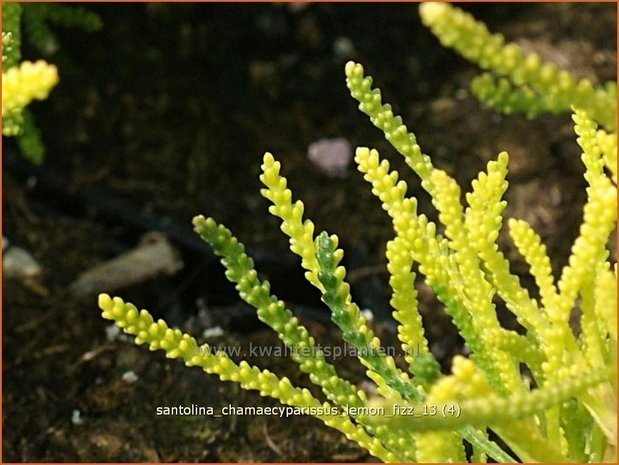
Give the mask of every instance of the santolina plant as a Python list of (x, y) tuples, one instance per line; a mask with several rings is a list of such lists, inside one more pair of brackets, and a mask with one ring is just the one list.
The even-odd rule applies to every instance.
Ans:
[(423, 23), (428, 26), (444, 46), (452, 48), (465, 58), (478, 64), (485, 71), (471, 81), (471, 91), (484, 103), (505, 113), (523, 112), (532, 117), (544, 112), (558, 113), (570, 111), (571, 106), (575, 106), (585, 111), (600, 124), (610, 130), (616, 131), (616, 113), (617, 85), (616, 81), (610, 81), (601, 86), (594, 86), (588, 79), (577, 79), (568, 71), (559, 69), (555, 64), (542, 61), (537, 53), (527, 53), (515, 44), (505, 44), (505, 38), (500, 34), (491, 34), (483, 23), (477, 21), (469, 14), (448, 4), (429, 2), (420, 5), (420, 13)]
[(2, 135), (8, 137), (17, 137), (25, 156), (32, 161), (37, 162), (42, 160), (43, 147), (39, 139), (39, 133), (32, 116), (26, 107), (34, 100), (43, 100), (47, 98), (50, 91), (58, 83), (58, 72), (56, 67), (41, 60), (35, 62), (25, 61), (21, 62), (21, 23), (23, 8), (19, 3), (2, 3)]
[(24, 31), (29, 44), (45, 55), (51, 55), (59, 49), (58, 40), (47, 24), (52, 23), (67, 27), (78, 27), (88, 31), (93, 31), (101, 28), (101, 20), (97, 15), (79, 7), (59, 4), (3, 2), (1, 7), (2, 11), (2, 136), (15, 137), (23, 156), (31, 162), (37, 164), (43, 163), (45, 148), (41, 140), (40, 132), (31, 113), (27, 107), (33, 100), (45, 100), (54, 86), (59, 82), (57, 67), (42, 60), (21, 62), (21, 51)]
[[(496, 242), (503, 224), (509, 156), (503, 151), (474, 181), (462, 204), (460, 186), (423, 153), (415, 137), (385, 103), (360, 64), (349, 62), (345, 69), (348, 88), (363, 110), (418, 176), (439, 214), (439, 225), (418, 211), (416, 199), (407, 195), (407, 186), (374, 149), (361, 147), (356, 150), (355, 163), (392, 220), (394, 238), (387, 243), (387, 263), (392, 291), (391, 303), (408, 369), (402, 370), (386, 352), (351, 297), (337, 236), (315, 231), (314, 223), (304, 217), (304, 203), (293, 198), (280, 164), (269, 152), (263, 156), (261, 194), (271, 202), (270, 212), (281, 220), (281, 229), (289, 238), (291, 251), (299, 256), (307, 278), (320, 292), (346, 342), (352, 346), (377, 390), (371, 397), (338, 374), (308, 332), (284, 303), (271, 293), (269, 283), (259, 279), (252, 259), (228, 229), (201, 215), (193, 218), (194, 230), (214, 249), (243, 300), (256, 308), (258, 317), (277, 332), (301, 370), (323, 391), (321, 399), (266, 370), (232, 359), (189, 336), (117, 297), (99, 296), (103, 317), (112, 320), (140, 344), (165, 351), (167, 357), (183, 359), (184, 363), (274, 398), (301, 413), (311, 413), (385, 462), (484, 462), (489, 458), (501, 462), (585, 462), (614, 461), (616, 444), (616, 264), (610, 262), (606, 245), (616, 222), (616, 134), (597, 129), (597, 122), (614, 129), (606, 109), (573, 102), (573, 120), (588, 185), (582, 224), (567, 265), (556, 282), (552, 275), (550, 262), (540, 238), (524, 220), (508, 219), (510, 236), (527, 263), (539, 289), (539, 300), (522, 287)], [(427, 343), (415, 287), (414, 264), (437, 296), (470, 349), (470, 357), (455, 356), (450, 374), (443, 374)], [(498, 56), (511, 49), (469, 23), (473, 19), (446, 5), (423, 5), (424, 20), (436, 25), (443, 20), (468, 27), (482, 45), (489, 40)], [(525, 73), (532, 89), (544, 99), (555, 94), (550, 86), (537, 87), (530, 63), (517, 59), (507, 74)], [(500, 325), (496, 309), (499, 300), (515, 315), (523, 330), (517, 333)], [(581, 314), (580, 332), (573, 332), (568, 319), (575, 307)]]

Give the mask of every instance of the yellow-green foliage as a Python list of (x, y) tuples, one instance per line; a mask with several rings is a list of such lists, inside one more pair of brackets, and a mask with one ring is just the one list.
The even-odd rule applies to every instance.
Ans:
[(34, 163), (42, 163), (45, 149), (33, 117), (26, 107), (35, 99), (42, 100), (47, 98), (51, 90), (58, 82), (58, 72), (56, 67), (41, 60), (32, 63), (28, 61), (21, 62), (22, 27), (26, 31), (26, 35), (32, 45), (44, 54), (51, 54), (58, 49), (58, 41), (46, 23), (50, 22), (65, 26), (73, 26), (88, 30), (96, 30), (102, 25), (98, 16), (79, 7), (58, 4), (3, 2), (2, 10), (2, 135), (7, 137), (16, 136), (23, 156)]
[(26, 106), (35, 99), (42, 100), (46, 99), (50, 91), (58, 83), (58, 73), (56, 67), (40, 60), (35, 63), (27, 62), (21, 63), (21, 23), (23, 11), (22, 5), (18, 3), (2, 3), (2, 44), (3, 48), (2, 55), (2, 135), (7, 137), (16, 136), (23, 154), (26, 158), (35, 163), (39, 163), (43, 160), (44, 152), (44, 147), (40, 139), (39, 132)]
[[(416, 198), (407, 196), (407, 185), (374, 148), (357, 148), (355, 162), (392, 221), (395, 236), (387, 245), (387, 262), (395, 317), (407, 367), (400, 367), (388, 356), (352, 298), (336, 235), (316, 234), (314, 224), (303, 216), (303, 202), (294, 200), (279, 163), (270, 153), (264, 154), (261, 177), (263, 196), (272, 203), (268, 210), (281, 220), (281, 230), (289, 237), (291, 250), (300, 257), (308, 281), (320, 291), (344, 340), (353, 347), (376, 387), (372, 397), (338, 375), (335, 367), (328, 363), (309, 332), (259, 278), (243, 247), (228, 229), (201, 215), (194, 218), (195, 231), (214, 249), (243, 300), (255, 307), (259, 318), (276, 331), (310, 381), (321, 388), (323, 400), (312, 396), (308, 390), (292, 386), (290, 381), (242, 362), (238, 365), (221, 352), (215, 353), (189, 336), (116, 297), (99, 296), (103, 317), (112, 320), (140, 343), (220, 377), (314, 415), (384, 461), (397, 462), (509, 461), (552, 462), (615, 460), (616, 441), (616, 264), (610, 262), (606, 244), (616, 224), (616, 134), (597, 129), (598, 108), (574, 108), (573, 117), (588, 187), (581, 228), (568, 263), (555, 283), (550, 260), (540, 238), (526, 221), (512, 218), (506, 223), (514, 243), (530, 267), (541, 297), (533, 299), (510, 270), (510, 264), (496, 244), (503, 223), (509, 156), (504, 151), (480, 173), (462, 202), (461, 187), (444, 171), (434, 167), (400, 117), (394, 115), (360, 65), (350, 62), (344, 68), (351, 95), (421, 180), (439, 214), (439, 226), (418, 211)], [(435, 293), (470, 349), (471, 356), (453, 358), (451, 373), (442, 374), (425, 337), (412, 268), (414, 264)], [(503, 327), (496, 314), (499, 300), (513, 313), (524, 329), (520, 333)], [(576, 334), (569, 325), (569, 316), (576, 307), (581, 313), (581, 330)], [(363, 407), (383, 408), (384, 415), (373, 415), (349, 409)], [(444, 10), (444, 6), (425, 6), (426, 19)], [(510, 448), (509, 452), (490, 439), (491, 432)], [(472, 456), (465, 455), (465, 443), (472, 445)]]
[(14, 66), (18, 64), (21, 58), (21, 22), (22, 8), (19, 3), (2, 3), (2, 66), (4, 70)]
[(35, 99), (42, 100), (46, 99), (51, 89), (58, 81), (58, 75), (56, 67), (41, 60), (34, 63), (27, 61), (23, 62), (7, 71), (2, 73), (2, 110), (3, 114), (20, 111)]
[(529, 116), (534, 116), (542, 112), (566, 112), (573, 106), (583, 109), (600, 124), (611, 130), (616, 130), (617, 82), (609, 82), (602, 86), (595, 86), (587, 79), (577, 79), (566, 70), (562, 70), (552, 63), (543, 62), (536, 53), (526, 53), (514, 43), (505, 44), (504, 37), (500, 34), (491, 34), (483, 23), (477, 21), (469, 14), (446, 3), (426, 2), (419, 7), (422, 20), (438, 37), (444, 46), (453, 48), (465, 58), (476, 63), (483, 69), (488, 71), (475, 78), (471, 84), (471, 89), (479, 99), (491, 106), (508, 113), (516, 111), (525, 113)]

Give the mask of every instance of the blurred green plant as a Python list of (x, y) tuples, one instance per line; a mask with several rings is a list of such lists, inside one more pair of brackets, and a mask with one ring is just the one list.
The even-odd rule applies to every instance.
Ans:
[(100, 17), (80, 7), (57, 4), (2, 2), (2, 71), (3, 91), (2, 114), (3, 136), (16, 137), (22, 155), (32, 163), (39, 164), (44, 160), (45, 148), (31, 112), (25, 107), (35, 99), (40, 100), (46, 99), (50, 91), (58, 83), (58, 73), (56, 67), (40, 60), (34, 63), (26, 61), (20, 64), (23, 39), (22, 28), (29, 43), (42, 54), (52, 56), (59, 48), (58, 40), (49, 27), (47, 22), (67, 27), (77, 27), (87, 31), (95, 31), (101, 27)]
[(533, 117), (543, 112), (560, 113), (569, 112), (572, 106), (582, 109), (607, 129), (612, 131), (616, 131), (617, 81), (608, 82), (601, 86), (595, 86), (587, 79), (577, 79), (568, 71), (560, 69), (553, 63), (543, 62), (537, 54), (524, 52), (519, 46), (513, 43), (506, 44), (502, 34), (491, 34), (485, 24), (477, 21), (469, 14), (447, 3), (426, 2), (420, 5), (420, 14), (423, 21), (439, 39), (442, 45), (452, 48), (465, 58), (477, 64), (483, 69), (488, 71), (477, 76), (471, 83), (471, 90), (481, 101), (498, 110), (506, 113), (523, 112), (529, 117)]
[(41, 53), (46, 56), (52, 56), (59, 50), (60, 46), (58, 39), (49, 26), (53, 25), (68, 28), (77, 28), (87, 32), (94, 32), (100, 30), (102, 26), (102, 21), (98, 15), (84, 8), (73, 5), (65, 5), (57, 3), (22, 3), (23, 15), (22, 20), (25, 36), (29, 43)]

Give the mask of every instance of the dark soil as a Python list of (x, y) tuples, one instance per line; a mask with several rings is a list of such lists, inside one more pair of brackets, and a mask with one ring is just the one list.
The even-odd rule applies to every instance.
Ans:
[[(392, 162), (420, 200), (420, 210), (435, 215), (416, 178), (356, 107), (345, 86), (344, 63), (351, 58), (362, 63), (437, 165), (456, 177), (464, 188), (496, 153), (507, 149), (511, 158), (507, 216), (527, 219), (545, 240), (556, 272), (563, 266), (581, 220), (585, 183), (569, 115), (544, 116), (530, 122), (520, 115), (502, 116), (482, 107), (465, 89), (478, 69), (442, 47), (420, 23), (414, 4), (313, 4), (298, 12), (285, 5), (143, 4), (87, 5), (103, 17), (104, 29), (97, 34), (58, 30), (62, 51), (47, 59), (59, 66), (61, 81), (48, 100), (33, 107), (48, 153), (42, 169), (20, 164), (11, 141), (3, 140), (3, 233), (14, 245), (27, 249), (41, 264), (44, 272), (36, 284), (3, 279), (3, 461), (185, 461), (301, 461), (308, 462), (373, 461), (365, 452), (312, 417), (209, 416), (156, 416), (156, 406), (193, 405), (214, 406), (277, 405), (272, 401), (132, 344), (128, 339), (107, 336), (110, 324), (101, 318), (94, 295), (79, 301), (67, 289), (80, 273), (135, 246), (142, 234), (153, 228), (165, 232), (185, 265), (175, 276), (161, 276), (117, 293), (211, 344), (241, 347), (279, 345), (278, 337), (259, 323), (250, 309), (242, 305), (206, 246), (197, 245), (190, 226), (192, 215), (205, 214), (228, 226), (256, 257), (258, 271), (272, 282), (272, 290), (291, 305), (323, 346), (342, 344), (315, 290), (303, 282), (298, 261), (291, 255), (276, 219), (268, 215), (258, 178), (262, 155), (268, 149), (280, 160), (295, 197), (302, 199), (317, 228), (338, 234), (347, 253), (346, 264), (353, 278), (352, 291), (360, 306), (374, 310), (374, 326), (387, 346), (397, 341), (390, 316), (384, 245), (392, 236), (390, 222), (353, 165), (345, 178), (330, 178), (311, 164), (306, 155), (308, 144), (323, 137), (345, 137), (351, 144), (376, 147)], [(615, 4), (466, 5), (492, 29), (597, 83), (616, 79)], [(420, 284), (421, 307), (432, 349), (447, 370), (452, 356), (463, 351), (462, 342), (433, 296)], [(312, 387), (290, 359), (278, 357), (244, 357), (302, 386)], [(343, 357), (334, 361), (344, 377), (368, 386), (362, 366)], [(518, 259), (507, 236), (500, 239), (524, 282), (528, 284), (527, 267)], [(202, 330), (219, 324), (226, 334), (203, 339)], [(346, 38), (355, 48), (339, 56), (333, 48), (347, 46)], [(516, 325), (508, 313), (501, 315), (507, 325)]]

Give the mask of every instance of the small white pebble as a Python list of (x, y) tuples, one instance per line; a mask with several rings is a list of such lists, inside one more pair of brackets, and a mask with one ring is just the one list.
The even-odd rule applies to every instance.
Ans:
[(137, 381), (139, 379), (135, 372), (131, 370), (129, 370), (122, 375), (122, 379), (126, 382), (129, 383), (133, 383)]
[(373, 397), (377, 395), (377, 385), (372, 382), (368, 380), (362, 380), (359, 384), (359, 388), (367, 395), (370, 397)]
[(215, 326), (215, 327), (208, 328), (204, 330), (203, 335), (204, 338), (210, 338), (219, 337), (223, 335), (224, 335), (224, 333), (223, 329), (219, 326)]
[(316, 141), (309, 145), (308, 150), (308, 159), (325, 174), (330, 177), (345, 177), (347, 173), (347, 169), (352, 159), (352, 149), (350, 144), (345, 138), (336, 138), (332, 139), (321, 139)]
[(288, 10), (292, 13), (298, 13), (304, 10), (311, 5), (311, 2), (292, 2), (290, 3), (286, 3), (286, 6)]
[(40, 264), (35, 260), (29, 252), (19, 247), (14, 246), (3, 252), (2, 269), (5, 277), (10, 278), (23, 279), (34, 278), (40, 275), (42, 271)]
[(82, 355), (81, 360), (85, 362), (88, 361), (92, 360), (99, 352), (96, 350), (92, 350), (87, 352)]
[(374, 316), (373, 312), (369, 309), (362, 309), (360, 312), (361, 316), (363, 316), (364, 317), (366, 321), (370, 323), (374, 321)]
[(115, 325), (110, 325), (106, 327), (106, 337), (109, 342), (113, 342), (117, 339), (121, 332), (120, 328)]
[(71, 421), (74, 425), (80, 425), (83, 423), (83, 419), (81, 417), (81, 413), (78, 409), (74, 409), (72, 412)]
[(351, 39), (347, 37), (341, 36), (336, 38), (333, 44), (333, 50), (334, 54), (337, 58), (346, 59), (350, 59), (355, 57), (357, 53), (356, 52), (355, 47)]

